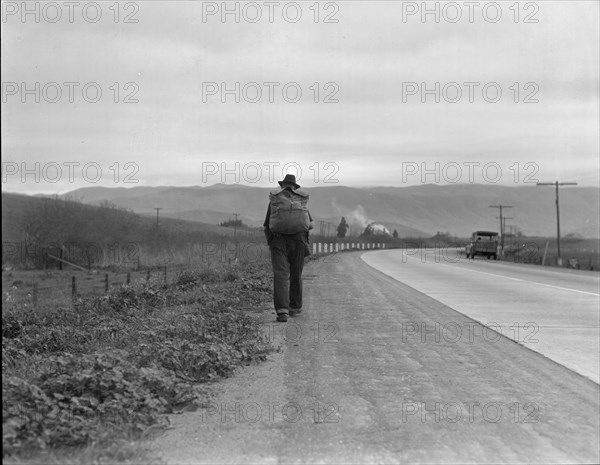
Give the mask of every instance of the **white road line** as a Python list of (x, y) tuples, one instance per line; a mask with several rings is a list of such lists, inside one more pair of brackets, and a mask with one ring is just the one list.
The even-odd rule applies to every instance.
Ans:
[[(522, 282), (534, 284), (562, 290), (570, 291), (578, 293), (600, 297), (600, 294), (596, 293), (558, 286), (526, 280), (493, 273), (486, 272), (477, 270), (473, 270), (468, 268), (462, 267), (458, 267), (463, 270), (482, 274), (486, 274), (492, 276), (501, 277), (512, 280)], [(451, 266), (443, 263), (437, 263), (446, 266)]]

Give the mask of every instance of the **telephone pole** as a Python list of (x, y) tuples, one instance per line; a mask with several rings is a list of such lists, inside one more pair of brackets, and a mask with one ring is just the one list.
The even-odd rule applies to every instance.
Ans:
[(556, 197), (555, 200), (556, 207), (557, 229), (557, 255), (558, 253), (557, 262), (558, 266), (562, 266), (562, 262), (560, 246), (560, 224), (559, 201), (559, 186), (578, 185), (574, 182), (560, 183), (558, 180), (553, 183), (537, 183), (537, 186), (555, 186)]
[(234, 225), (234, 237), (236, 237), (237, 225), (239, 213), (233, 213), (234, 218), (235, 216)]
[(493, 208), (498, 208), (500, 213), (499, 220), (500, 218), (500, 224), (501, 246), (501, 256), (505, 255), (504, 254), (504, 227), (503, 212), (503, 208), (513, 208), (513, 206), (503, 205), (491, 205), (488, 207)]
[[(506, 220), (509, 219), (514, 219), (513, 217), (509, 217), (503, 216), (505, 217), (502, 217), (503, 226), (502, 227), (503, 235), (506, 231)], [(500, 217), (496, 217), (497, 219)]]
[(155, 207), (154, 209), (156, 210), (156, 225), (158, 229), (159, 223), (159, 211), (163, 209), (164, 208), (159, 208)]
[(503, 218), (502, 216), (502, 229), (501, 227), (502, 235), (501, 239), (502, 251), (502, 255), (504, 252), (504, 244), (505, 246), (504, 238), (506, 231), (506, 220), (509, 219), (515, 219), (512, 217), (508, 217), (504, 216)]

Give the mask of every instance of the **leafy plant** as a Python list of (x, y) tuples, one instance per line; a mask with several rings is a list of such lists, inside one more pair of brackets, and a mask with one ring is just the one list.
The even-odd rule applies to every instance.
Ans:
[(195, 269), (181, 273), (174, 284), (168, 285), (153, 280), (121, 286), (100, 297), (81, 297), (71, 307), (32, 311), (13, 298), (3, 310), (3, 455), (17, 456), (37, 450), (106, 443), (118, 437), (140, 437), (150, 429), (166, 427), (166, 413), (196, 406), (207, 400), (198, 388), (201, 383), (228, 376), (241, 364), (264, 360), (274, 348), (264, 337), (257, 321), (243, 313), (242, 309), (262, 304), (271, 297), (270, 279), (265, 269), (253, 264), (210, 270)]

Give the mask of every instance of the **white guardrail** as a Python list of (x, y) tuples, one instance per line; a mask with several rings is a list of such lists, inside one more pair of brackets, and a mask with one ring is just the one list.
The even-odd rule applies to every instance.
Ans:
[(379, 249), (385, 249), (386, 243), (312, 243), (312, 254), (332, 253), (347, 250), (356, 250)]

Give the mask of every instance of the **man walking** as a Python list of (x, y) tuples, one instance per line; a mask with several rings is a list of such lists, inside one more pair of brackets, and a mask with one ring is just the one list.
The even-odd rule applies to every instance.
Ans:
[(280, 188), (270, 192), (269, 196), (270, 200), (264, 224), (264, 230), (270, 250), (274, 277), (274, 304), (277, 315), (277, 321), (286, 322), (289, 316), (294, 316), (300, 313), (302, 308), (302, 274), (304, 262), (304, 258), (310, 254), (308, 243), (308, 231), (315, 226), (307, 207), (309, 195), (300, 189), (294, 175), (286, 174), (285, 178), (279, 182)]

